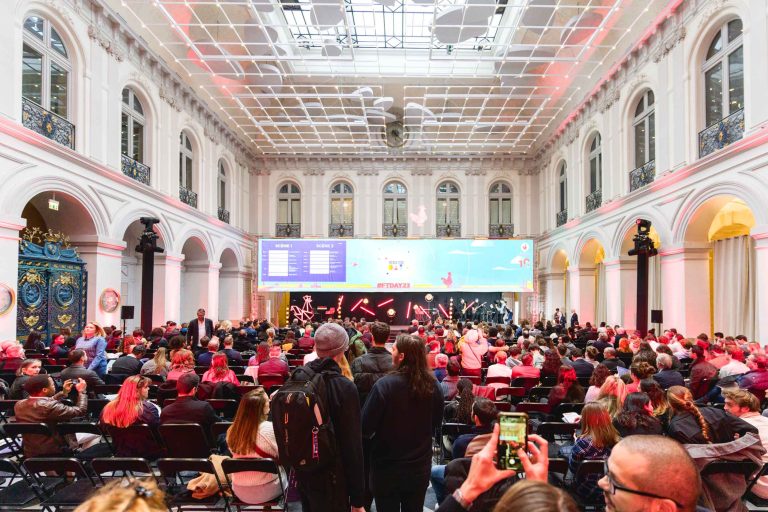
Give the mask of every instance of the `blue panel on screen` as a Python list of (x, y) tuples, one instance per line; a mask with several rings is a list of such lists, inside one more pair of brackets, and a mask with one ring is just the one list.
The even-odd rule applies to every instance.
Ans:
[(533, 292), (533, 240), (376, 240), (370, 239), (324, 240), (261, 239), (259, 243), (259, 258), (258, 287), (260, 291), (289, 291), (312, 290), (335, 291), (413, 291), (426, 290)]

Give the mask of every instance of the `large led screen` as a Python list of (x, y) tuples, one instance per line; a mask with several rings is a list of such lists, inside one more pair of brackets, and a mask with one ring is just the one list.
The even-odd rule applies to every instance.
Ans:
[(263, 291), (387, 291), (391, 292), (429, 290), (533, 292), (533, 240), (459, 240), (303, 239), (260, 239), (258, 246), (258, 290)]

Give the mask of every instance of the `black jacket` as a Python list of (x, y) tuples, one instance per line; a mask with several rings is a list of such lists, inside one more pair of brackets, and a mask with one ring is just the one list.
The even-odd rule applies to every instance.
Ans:
[(607, 358), (602, 361), (602, 364), (609, 368), (612, 373), (617, 373), (617, 367), (627, 368), (624, 362), (617, 358)]
[(363, 405), (375, 382), (392, 370), (393, 366), (392, 357), (391, 353), (383, 347), (372, 346), (367, 353), (357, 358), (352, 362), (351, 369), (360, 398), (361, 405)]
[[(709, 407), (700, 407), (699, 410), (710, 428), (710, 438), (713, 443), (726, 443), (734, 440), (735, 434), (743, 435), (749, 432), (758, 435), (758, 429), (747, 422), (720, 409)], [(684, 444), (707, 444), (706, 440), (702, 434), (700, 425), (697, 419), (693, 414), (686, 412), (674, 414), (669, 425), (668, 436)]]
[(221, 350), (226, 354), (228, 360), (228, 364), (232, 366), (244, 366), (243, 359), (241, 355), (237, 350), (225, 348)]
[(206, 336), (210, 338), (213, 334), (214, 326), (212, 320), (207, 318), (204, 319), (205, 331), (204, 333), (199, 333), (197, 316), (188, 323), (188, 328), (186, 337), (189, 342), (191, 347), (195, 348), (199, 346), (199, 341), (201, 337)]
[(571, 362), (571, 366), (573, 367), (578, 378), (589, 378), (591, 377), (595, 367), (589, 362), (583, 359), (576, 359)]
[(683, 386), (685, 385), (683, 376), (679, 372), (675, 370), (669, 369), (664, 369), (652, 376), (655, 379), (662, 389), (666, 390), (672, 386), (678, 385), (679, 386)]
[(139, 375), (143, 363), (138, 359), (129, 355), (124, 355), (115, 360), (110, 369), (110, 373), (116, 375)]
[(61, 371), (60, 376), (62, 382), (70, 379), (81, 378), (85, 380), (87, 387), (88, 394), (94, 393), (94, 387), (97, 385), (103, 385), (104, 383), (97, 373), (84, 367), (83, 365), (72, 365)]
[(432, 435), (442, 422), (444, 402), (439, 384), (435, 379), (432, 395), (427, 398), (416, 398), (412, 394), (410, 385), (405, 375), (394, 373), (383, 377), (375, 383), (369, 395), (362, 412), (362, 427), (363, 437), (373, 439), (371, 457), (371, 466), (374, 471), (392, 469), (421, 471), (425, 466), (429, 468), (432, 455)]
[(214, 409), (208, 402), (199, 400), (191, 396), (183, 396), (163, 408), (160, 417), (160, 424), (183, 424), (190, 423), (199, 424), (209, 438), (212, 424), (218, 421), (218, 417)]
[[(341, 370), (336, 362), (330, 358), (320, 358), (310, 362), (307, 366), (315, 372), (324, 374), (326, 378), (328, 407), (341, 460), (340, 467), (344, 470), (343, 481), (351, 505), (360, 507), (364, 505), (365, 484), (364, 480), (360, 409), (358, 394), (354, 384), (341, 374)], [(326, 496), (330, 492), (326, 489), (317, 490), (301, 480), (307, 479), (311, 480), (316, 478), (314, 474), (304, 474), (297, 472), (300, 487), (304, 486), (312, 492), (322, 491)], [(333, 479), (338, 483), (340, 479)]]

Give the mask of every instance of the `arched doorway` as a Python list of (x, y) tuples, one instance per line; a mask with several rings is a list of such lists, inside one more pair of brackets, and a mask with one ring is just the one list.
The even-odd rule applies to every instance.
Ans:
[(564, 316), (568, 310), (568, 288), (567, 271), (569, 264), (567, 253), (562, 249), (557, 249), (552, 255), (550, 262), (550, 267), (544, 271), (541, 275), (544, 282), (545, 298), (545, 309), (544, 316), (548, 319), (553, 319), (557, 308)]
[(582, 326), (587, 322), (598, 324), (607, 318), (606, 280), (604, 260), (605, 252), (603, 245), (596, 238), (590, 238), (581, 248), (577, 268), (571, 269), (570, 273), (573, 284), (571, 291), (573, 307), (578, 312), (579, 322)]
[[(125, 325), (128, 332), (141, 326), (141, 288), (143, 267), (142, 262), (142, 254), (135, 251), (137, 245), (144, 227), (138, 219), (131, 223), (125, 231), (122, 239), (126, 246), (122, 253), (121, 266), (121, 284), (122, 304), (134, 307), (133, 319), (125, 321)], [(159, 236), (157, 242), (158, 247), (165, 249), (165, 242), (159, 230), (155, 226), (155, 231)], [(157, 300), (164, 300), (158, 293), (160, 284), (156, 277), (154, 285), (155, 296)]]
[(211, 289), (218, 284), (218, 276), (212, 276), (213, 270), (207, 248), (202, 239), (196, 236), (192, 236), (186, 240), (182, 248), (183, 259), (181, 273), (181, 321), (186, 322), (195, 317), (198, 308), (204, 308), (209, 318), (216, 320), (217, 311), (218, 294), (212, 299)]
[(232, 249), (227, 248), (223, 250), (219, 260), (221, 267), (219, 270), (219, 319), (225, 319), (233, 321), (242, 319), (243, 315), (243, 299), (244, 295), (243, 282), (236, 254)]

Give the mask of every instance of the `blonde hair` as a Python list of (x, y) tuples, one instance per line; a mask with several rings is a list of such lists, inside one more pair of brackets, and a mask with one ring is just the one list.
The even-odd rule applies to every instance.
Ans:
[(722, 390), (722, 395), (726, 398), (731, 400), (740, 408), (746, 407), (752, 412), (760, 412), (760, 403), (755, 395), (747, 390), (738, 388), (728, 388)]
[(667, 390), (667, 395), (670, 406), (675, 413), (687, 412), (694, 416), (698, 422), (703, 436), (707, 443), (713, 443), (709, 425), (706, 421), (698, 407), (694, 404), (693, 397), (689, 389), (682, 386), (672, 386)]
[(155, 364), (155, 374), (159, 374), (163, 372), (168, 362), (167, 355), (166, 357), (167, 349), (164, 347), (159, 347), (156, 352), (153, 360)]
[(600, 389), (598, 396), (598, 400), (603, 402), (607, 407), (609, 412), (612, 417), (616, 416), (622, 409), (625, 400), (628, 393), (624, 381), (616, 375), (610, 375), (604, 382)]
[(620, 440), (620, 436), (613, 424), (611, 415), (608, 409), (603, 402), (598, 401), (585, 404), (582, 410), (580, 423), (582, 431), (581, 437), (592, 437), (592, 443), (598, 448), (605, 448), (614, 446)]
[(94, 321), (91, 321), (86, 324), (87, 325), (89, 324), (94, 326), (95, 330), (95, 336), (97, 336), (106, 337), (106, 333), (102, 326), (98, 323)]
[(342, 375), (350, 380), (354, 380), (349, 363), (343, 351), (340, 353), (336, 355), (333, 359), (337, 362), (341, 370)]
[(118, 510), (124, 512), (163, 512), (167, 511), (164, 494), (152, 477), (144, 479), (118, 479), (108, 483), (99, 489), (75, 509), (75, 512), (99, 512), (113, 510)]
[(246, 455), (253, 453), (258, 441), (259, 425), (267, 419), (266, 408), (269, 398), (262, 386), (248, 392), (242, 397), (232, 424), (227, 431), (226, 438), (227, 446), (233, 454)]

